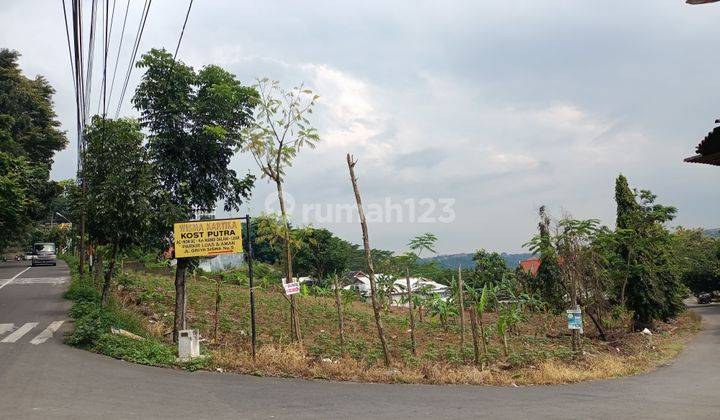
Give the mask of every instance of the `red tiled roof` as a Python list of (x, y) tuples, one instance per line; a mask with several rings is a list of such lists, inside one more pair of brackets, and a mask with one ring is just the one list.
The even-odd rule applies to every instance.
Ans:
[(539, 257), (532, 257), (528, 259), (521, 261), (520, 265), (523, 271), (527, 272), (533, 276), (537, 275), (541, 263)]

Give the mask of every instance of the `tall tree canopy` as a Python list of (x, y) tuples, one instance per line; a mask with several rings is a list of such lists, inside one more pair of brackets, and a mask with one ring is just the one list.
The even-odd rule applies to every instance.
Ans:
[(103, 290), (103, 303), (107, 302), (108, 293), (116, 257), (118, 253), (137, 243), (147, 229), (151, 208), (150, 197), (154, 189), (154, 184), (146, 150), (143, 146), (144, 137), (136, 121), (127, 119), (107, 120), (95, 116), (86, 130), (87, 146), (85, 152), (82, 174), (87, 190), (86, 198), (87, 230), (90, 237), (97, 244), (110, 246), (110, 264), (106, 274)]
[(466, 280), (467, 285), (477, 291), (480, 291), (486, 285), (493, 286), (501, 283), (504, 277), (508, 272), (506, 264), (501, 255), (496, 252), (489, 252), (483, 249), (479, 249), (474, 255), (473, 260), (476, 264), (474, 274), (470, 279)]
[(65, 147), (67, 140), (65, 134), (59, 130), (60, 124), (53, 109), (52, 97), (55, 92), (45, 78), (38, 76), (34, 79), (30, 79), (23, 75), (18, 64), (20, 53), (6, 49), (0, 49), (0, 154), (0, 199), (5, 217), (1, 223), (6, 226), (12, 225), (12, 231), (6, 231), (4, 242), (8, 241), (8, 232), (16, 240), (31, 222), (48, 219), (52, 211), (48, 204), (60, 190), (56, 183), (49, 181), (49, 176), (54, 154)]
[(14, 157), (7, 153), (0, 152), (0, 229), (3, 233), (0, 237), (0, 252), (16, 237), (22, 232), (22, 228), (26, 222), (25, 210), (26, 206), (26, 190), (25, 183), (26, 175), (28, 170), (26, 162), (23, 158)]
[[(241, 148), (244, 139), (240, 131), (252, 121), (254, 108), (258, 102), (259, 97), (255, 88), (244, 86), (229, 72), (217, 66), (209, 65), (197, 72), (191, 67), (174, 59), (172, 55), (163, 49), (153, 49), (142, 56), (136, 65), (145, 71), (132, 101), (141, 114), (140, 124), (149, 131), (147, 147), (161, 188), (154, 197), (156, 202), (158, 233), (169, 233), (174, 222), (191, 218), (195, 212), (212, 212), (218, 201), (223, 200), (225, 211), (239, 211), (242, 201), (249, 197), (254, 181), (254, 175), (240, 176), (228, 166), (236, 150)], [(176, 272), (176, 301), (174, 337), (177, 340), (177, 331), (185, 325), (185, 272), (187, 261), (180, 259)]]
[(29, 79), (23, 75), (18, 64), (20, 53), (6, 49), (0, 49), (0, 150), (13, 155), (26, 157), (29, 163), (40, 165), (49, 169), (52, 164), (55, 152), (63, 149), (67, 142), (65, 134), (59, 130), (60, 124), (53, 109), (52, 97), (55, 92), (44, 77), (38, 76), (34, 79)]
[(133, 99), (134, 106), (141, 112), (140, 125), (149, 130), (148, 149), (156, 170), (156, 175), (172, 202), (187, 217), (194, 211), (212, 212), (218, 201), (224, 199), (226, 211), (238, 210), (243, 199), (247, 198), (253, 185), (254, 177), (250, 175), (240, 178), (229, 166), (230, 160), (238, 147), (242, 145), (241, 129), (251, 121), (253, 110), (259, 98), (254, 88), (242, 85), (232, 74), (217, 66), (209, 65), (197, 72), (193, 68), (173, 59), (172, 55), (164, 50), (153, 49), (141, 57), (137, 64), (145, 73)]
[(664, 224), (674, 218), (676, 211), (674, 207), (655, 204), (656, 196), (646, 190), (635, 191), (630, 189), (627, 179), (621, 173), (616, 180), (615, 196), (617, 205), (616, 239), (623, 280), (620, 290), (620, 301), (634, 312), (636, 328), (643, 328), (651, 325), (654, 319), (668, 319), (683, 310), (682, 298), (684, 291), (680, 277), (680, 271), (672, 247), (671, 237)]
[(329, 230), (310, 227), (306, 227), (300, 231), (301, 245), (295, 254), (295, 262), (297, 266), (297, 272), (300, 274), (308, 274), (319, 280), (324, 280), (333, 275), (341, 276), (347, 267), (349, 259), (355, 248), (353, 245), (346, 241), (333, 235)]
[(672, 235), (675, 251), (682, 275), (683, 282), (695, 294), (720, 290), (720, 239), (709, 237), (700, 229), (687, 229), (679, 228)]

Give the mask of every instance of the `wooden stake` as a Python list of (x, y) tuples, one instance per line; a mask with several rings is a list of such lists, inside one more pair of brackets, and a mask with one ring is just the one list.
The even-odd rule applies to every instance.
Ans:
[(412, 287), (410, 279), (410, 273), (409, 268), (406, 268), (406, 282), (408, 302), (410, 327), (411, 341), (412, 352), (413, 356), (417, 357), (416, 345), (415, 334), (415, 328), (413, 303), (412, 292)]
[(478, 332), (477, 325), (477, 314), (475, 308), (471, 308), (470, 313), (471, 325), (471, 329), (473, 341), (474, 363), (475, 365), (479, 365), (480, 361), (479, 360)]
[(337, 273), (333, 278), (334, 283), (335, 301), (337, 309), (338, 317), (339, 338), (340, 342), (341, 356), (344, 357), (345, 355), (345, 347), (344, 324), (344, 320), (342, 304), (340, 296), (340, 290)]
[(458, 295), (460, 314), (460, 334), (461, 332), (460, 351), (464, 362), (465, 360), (465, 354), (464, 350), (465, 346), (465, 316), (464, 311), (463, 290), (463, 286), (462, 273), (461, 266), (458, 266)]
[(364, 212), (359, 188), (357, 183), (357, 179), (354, 172), (354, 167), (357, 161), (353, 159), (351, 155), (347, 154), (346, 158), (348, 166), (358, 209), (361, 225), (365, 255), (368, 267), (368, 273), (370, 281), (372, 303), (377, 331), (382, 348), (386, 367), (391, 367), (391, 361), (380, 315), (380, 308), (378, 303), (375, 276), (371, 253), (367, 224)]
[(215, 308), (213, 320), (213, 340), (217, 345), (218, 339), (218, 332), (219, 314), (219, 310), (221, 299), (221, 282), (220, 277), (216, 278), (215, 303)]

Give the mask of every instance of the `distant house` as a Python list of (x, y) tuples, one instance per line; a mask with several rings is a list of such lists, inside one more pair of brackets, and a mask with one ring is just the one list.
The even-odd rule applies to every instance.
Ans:
[(354, 271), (347, 274), (342, 283), (343, 285), (342, 289), (356, 291), (365, 296), (369, 296), (370, 292), (370, 283), (369, 278), (367, 274), (361, 271)]
[[(432, 295), (437, 294), (444, 300), (450, 297), (451, 291), (450, 287), (425, 278), (419, 278), (411, 277), (410, 282), (413, 293), (416, 293), (426, 295)], [(406, 306), (408, 303), (402, 303), (407, 293), (407, 279), (395, 279), (391, 300), (391, 303), (396, 306)]]
[[(422, 293), (427, 295), (438, 294), (444, 299), (449, 298), (450, 288), (447, 286), (425, 278), (413, 278), (409, 279), (414, 293)], [(365, 272), (358, 271), (349, 273), (345, 281), (345, 285), (342, 289), (355, 291), (366, 297), (370, 296), (371, 290), (369, 277)], [(406, 291), (406, 278), (394, 280), (393, 289), (391, 293), (391, 304), (400, 306)], [(375, 274), (376, 279), (387, 275), (380, 273)]]
[[(311, 277), (307, 276), (303, 276), (299, 277), (293, 277), (293, 282), (295, 282), (309, 286), (316, 285), (318, 284), (317, 280)], [(280, 277), (279, 281), (284, 284), (286, 277), (282, 276), (284, 277)]]
[(531, 276), (535, 277), (537, 274), (541, 264), (540, 257), (535, 256), (528, 259), (524, 260), (519, 263), (520, 268), (525, 272), (529, 273)]

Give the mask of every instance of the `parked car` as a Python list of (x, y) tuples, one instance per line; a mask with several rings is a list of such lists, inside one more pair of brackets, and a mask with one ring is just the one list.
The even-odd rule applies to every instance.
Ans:
[(49, 265), (56, 266), (56, 247), (54, 243), (35, 243), (33, 247), (33, 258), (31, 264), (33, 267), (39, 265)]
[(712, 299), (710, 293), (708, 293), (702, 292), (704, 293), (700, 293), (697, 297), (697, 303), (700, 304), (710, 304)]

